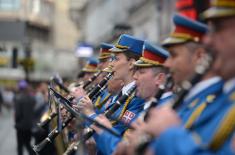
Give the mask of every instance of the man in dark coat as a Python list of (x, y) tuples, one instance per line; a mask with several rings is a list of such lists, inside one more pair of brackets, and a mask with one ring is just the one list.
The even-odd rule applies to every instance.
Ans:
[(29, 155), (33, 155), (35, 154), (30, 144), (32, 134), (31, 131), (33, 124), (33, 119), (34, 115), (33, 110), (36, 102), (34, 96), (30, 94), (29, 90), (29, 86), (27, 82), (25, 81), (20, 81), (18, 84), (19, 89), (19, 93), (15, 98), (15, 124), (17, 139), (17, 149), (18, 155), (22, 155), (23, 153), (23, 147), (26, 147), (27, 151), (28, 151)]

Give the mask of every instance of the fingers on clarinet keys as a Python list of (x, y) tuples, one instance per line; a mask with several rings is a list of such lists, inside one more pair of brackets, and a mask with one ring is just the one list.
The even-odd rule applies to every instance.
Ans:
[(150, 143), (152, 139), (152, 136), (148, 135), (150, 134), (146, 134), (144, 135), (139, 137), (138, 140), (138, 145), (136, 147), (136, 152), (137, 154), (141, 154), (144, 153), (147, 147)]

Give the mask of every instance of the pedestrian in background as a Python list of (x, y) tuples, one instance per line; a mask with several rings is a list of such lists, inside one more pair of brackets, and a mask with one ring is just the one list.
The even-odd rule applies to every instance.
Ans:
[(14, 105), (15, 113), (15, 125), (16, 131), (17, 145), (17, 149), (18, 155), (23, 155), (23, 147), (25, 147), (30, 155), (34, 155), (35, 154), (33, 150), (32, 149), (30, 142), (31, 142), (33, 121), (34, 115), (34, 113), (33, 112), (36, 101), (34, 96), (30, 93), (29, 84), (25, 81), (23, 80), (18, 83), (19, 93), (16, 95), (15, 100), (15, 107)]

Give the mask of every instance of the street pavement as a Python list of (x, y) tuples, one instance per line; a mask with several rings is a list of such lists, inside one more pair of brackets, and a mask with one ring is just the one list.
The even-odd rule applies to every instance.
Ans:
[(16, 155), (16, 139), (14, 125), (13, 116), (13, 112), (12, 110), (8, 111), (7, 109), (3, 108), (3, 110), (1, 114), (0, 115), (0, 155)]

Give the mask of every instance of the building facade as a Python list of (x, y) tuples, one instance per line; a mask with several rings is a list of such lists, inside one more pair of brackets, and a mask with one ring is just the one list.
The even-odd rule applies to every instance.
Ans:
[[(63, 77), (73, 73), (76, 68), (77, 62), (73, 52), (78, 36), (78, 30), (70, 21), (68, 13), (68, 0), (59, 1), (49, 0), (0, 0), (0, 68), (1, 74), (0, 79), (5, 79), (5, 78), (17, 80), (25, 78), (25, 67), (29, 65), (29, 77), (33, 80), (46, 80), (56, 72), (59, 72)], [(65, 68), (67, 62), (70, 67)]]
[(149, 41), (157, 43), (166, 35), (170, 32), (171, 28), (171, 17), (174, 11), (175, 5), (175, 0), (112, 0), (70, 0), (70, 12), (72, 19), (77, 26), (80, 30), (81, 39), (93, 44), (96, 45), (103, 41), (107, 41), (109, 42), (114, 40), (113, 37), (115, 30), (116, 25), (127, 25), (132, 28), (131, 32), (134, 36), (149, 40)]

